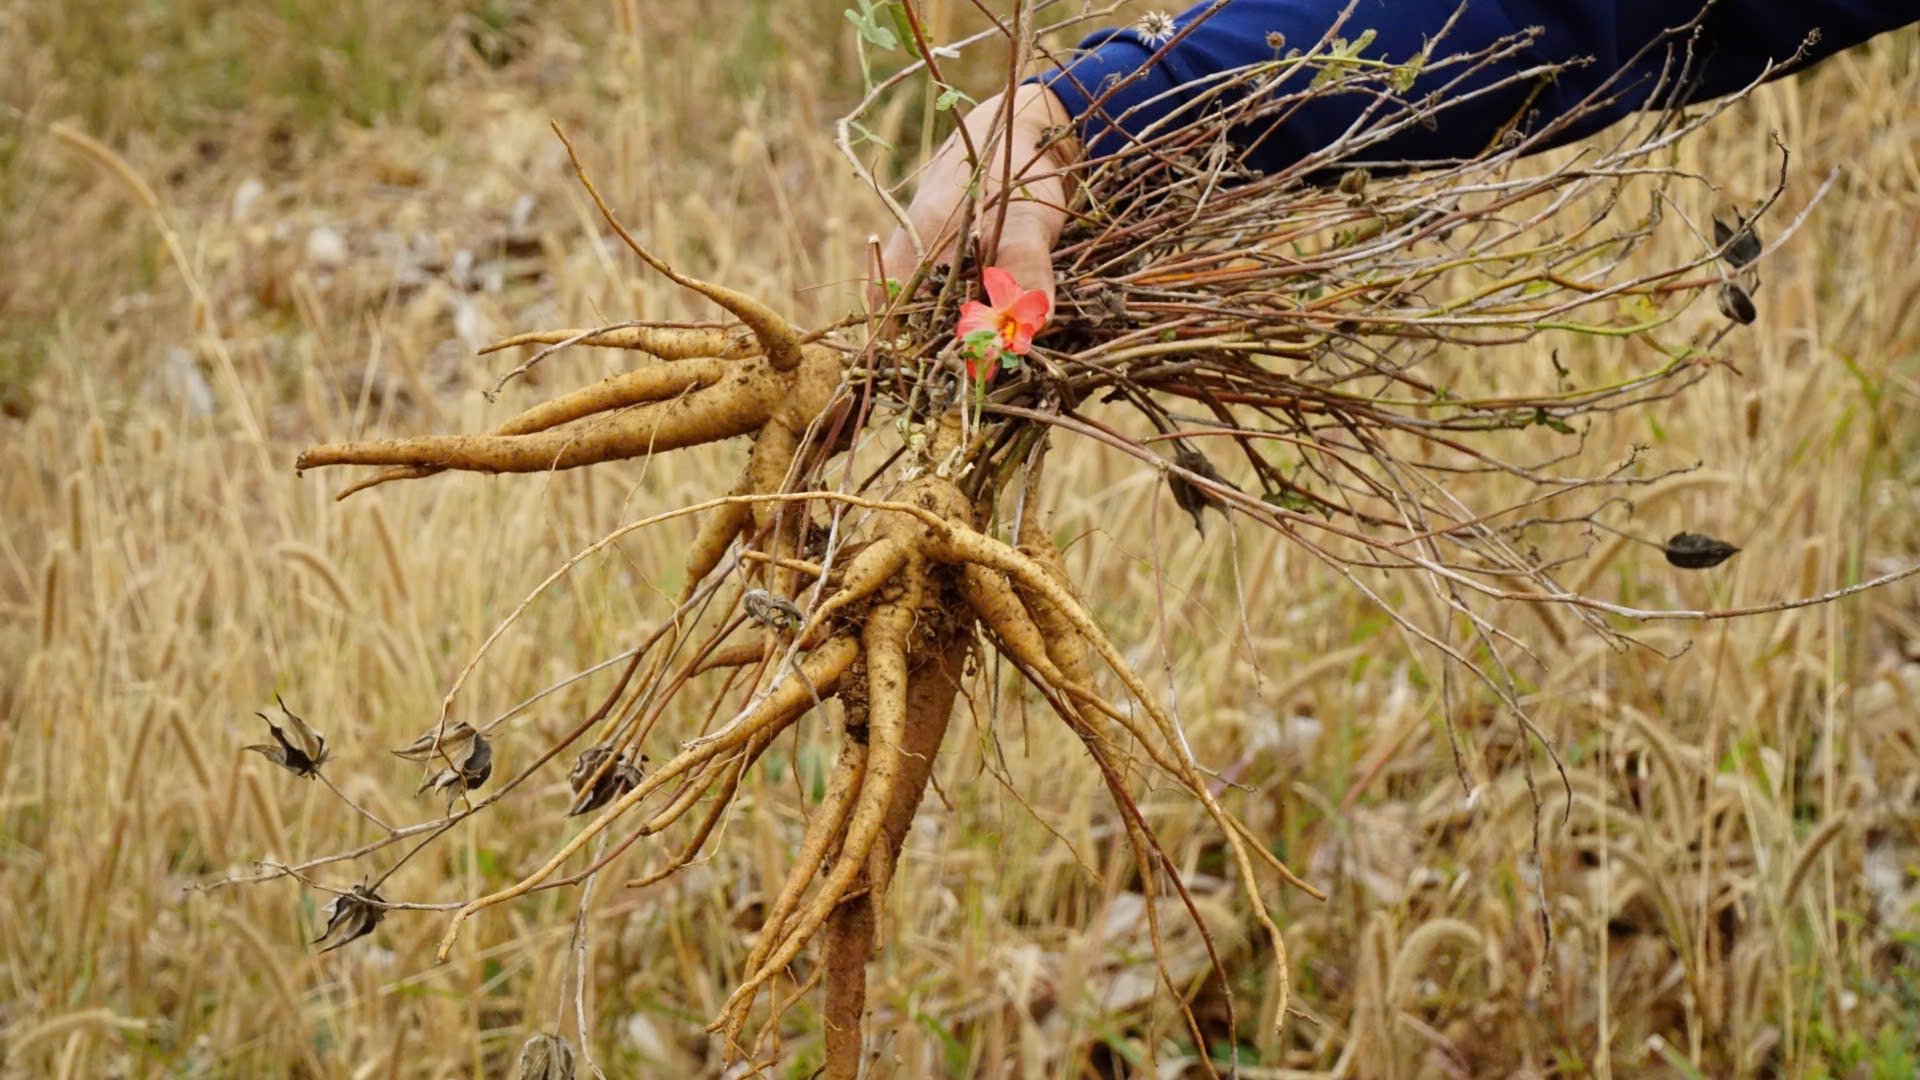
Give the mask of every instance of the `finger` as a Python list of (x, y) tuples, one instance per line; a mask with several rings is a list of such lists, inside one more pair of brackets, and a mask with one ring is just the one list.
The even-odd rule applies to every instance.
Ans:
[(1053, 268), (1052, 251), (1064, 224), (1064, 212), (1039, 202), (1021, 201), (1009, 205), (996, 256), (997, 264), (1008, 271), (1023, 288), (1043, 290), (1051, 305), (1055, 298), (1057, 285)]
[(895, 229), (882, 249), (881, 260), (883, 267), (870, 270), (877, 276), (881, 275), (903, 285), (920, 263), (922, 252), (915, 245), (938, 245), (932, 252), (931, 261), (936, 264), (950, 260), (955, 246), (953, 232), (966, 192), (964, 178), (956, 174), (954, 165), (944, 152), (928, 166), (917, 194), (906, 211), (913, 233), (903, 226)]
[(1051, 306), (1055, 296), (1056, 285), (1049, 248), (1024, 236), (1005, 236), (1002, 241), (999, 254), (998, 265), (1009, 272), (1023, 289), (1037, 289), (1045, 293)]

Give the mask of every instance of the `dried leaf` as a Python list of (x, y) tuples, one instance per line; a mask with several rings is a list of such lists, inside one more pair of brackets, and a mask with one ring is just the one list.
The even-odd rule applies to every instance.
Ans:
[(1728, 318), (1743, 325), (1751, 325), (1757, 317), (1757, 311), (1751, 297), (1743, 287), (1736, 283), (1728, 282), (1722, 284), (1717, 295), (1719, 311)]
[(576, 796), (567, 816), (579, 816), (601, 808), (639, 785), (643, 777), (641, 769), (623, 752), (610, 768), (595, 781), (594, 777), (611, 752), (611, 748), (603, 743), (582, 752), (569, 774), (569, 783)]
[(384, 900), (366, 885), (356, 885), (350, 892), (338, 895), (326, 909), (328, 921), (323, 932), (313, 943), (318, 944), (338, 935), (338, 939), (319, 951), (324, 954), (373, 932), (385, 915)]
[[(1129, 313), (1125, 294), (1120, 289), (1102, 286), (1092, 293), (1087, 309), (1089, 322), (1095, 326), (1123, 323), (1128, 319)], [(1120, 392), (1124, 393), (1124, 388), (1120, 388)]]
[(259, 711), (254, 714), (266, 723), (277, 744), (258, 744), (245, 747), (261, 754), (280, 767), (300, 777), (310, 779), (316, 776), (329, 755), (326, 739), (313, 730), (303, 719), (291, 712), (277, 694), (276, 700), (286, 717), (286, 725), (284, 729)]
[[(1178, 474), (1169, 471), (1168, 483), (1176, 504), (1193, 516), (1197, 530), (1204, 534), (1202, 510), (1210, 506), (1224, 514), (1228, 511), (1225, 502), (1213, 493), (1194, 484)], [(1234, 486), (1221, 475), (1206, 456), (1182, 443), (1176, 443), (1174, 463), (1183, 469), (1225, 486)]]
[(519, 1058), (517, 1080), (571, 1080), (574, 1076), (574, 1054), (569, 1044), (556, 1033), (539, 1033), (529, 1038), (523, 1046)]
[(1686, 569), (1704, 569), (1718, 566), (1742, 549), (1726, 542), (1703, 534), (1680, 532), (1671, 537), (1664, 547), (1664, 553), (1667, 560), (1673, 566)]
[(479, 734), (470, 724), (464, 721), (447, 728), (443, 732), (437, 724), (407, 746), (391, 751), (395, 755), (414, 762), (423, 762), (440, 757), (443, 750), (447, 760), (457, 760), (468, 752), (468, 744)]
[(1757, 260), (1762, 253), (1763, 246), (1750, 220), (1736, 212), (1729, 211), (1723, 216), (1717, 213), (1713, 220), (1714, 245), (1722, 249), (1725, 259), (1736, 268), (1743, 268)]

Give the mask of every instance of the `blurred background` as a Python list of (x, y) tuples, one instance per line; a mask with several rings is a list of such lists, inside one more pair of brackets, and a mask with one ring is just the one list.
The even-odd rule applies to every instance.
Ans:
[[(474, 351), (508, 332), (636, 318), (713, 318), (610, 244), (547, 125), (564, 124), (626, 222), (681, 270), (754, 293), (815, 326), (853, 309), (862, 247), (888, 220), (831, 145), (832, 123), (865, 93), (854, 28), (835, 5), (627, 0), (215, 3), (0, 0), (0, 997), (0, 1069), (13, 1076), (502, 1076), (530, 1033), (560, 1029), (612, 1076), (720, 1075), (718, 1049), (702, 1032), (736, 977), (767, 890), (777, 887), (831, 748), (813, 730), (750, 775), (740, 809), (695, 871), (645, 891), (621, 889), (671, 848), (637, 845), (587, 899), (587, 979), (568, 968), (579, 892), (543, 891), (471, 922), (447, 965), (431, 962), (445, 913), (395, 911), (366, 942), (318, 957), (325, 897), (289, 882), (204, 888), (265, 858), (299, 860), (379, 837), (330, 794), (246, 753), (276, 692), (332, 741), (331, 778), (385, 821), (428, 821), (441, 805), (388, 750), (417, 736), (482, 639), (562, 560), (627, 519), (713, 494), (737, 472), (738, 446), (543, 477), (442, 476), (333, 503), (335, 477), (292, 473), (300, 446), (350, 436), (481, 429), (533, 401), (621, 368), (622, 356), (579, 350), (550, 358), (491, 405), (481, 393), (519, 358)], [(880, 1076), (1181, 1076), (1238, 1051), (1246, 1076), (1913, 1076), (1920, 1048), (1920, 595), (1907, 583), (1831, 605), (1733, 622), (1649, 625), (1640, 636), (1679, 659), (1611, 651), (1557, 612), (1515, 608), (1505, 625), (1540, 653), (1524, 699), (1566, 764), (1574, 797), (1491, 702), (1457, 692), (1449, 718), (1427, 657), (1349, 585), (1260, 529), (1193, 531), (1153, 472), (1085, 444), (1052, 465), (1070, 568), (1114, 637), (1177, 709), (1238, 812), (1330, 900), (1269, 892), (1290, 943), (1297, 1017), (1273, 1037), (1271, 962), (1248, 938), (1222, 846), (1185, 800), (1140, 791), (1235, 974), (1236, 1027), (1182, 917), (1166, 919), (1177, 976), (1196, 982), (1199, 1047), (1156, 985), (1142, 902), (1097, 775), (1037, 702), (988, 677), (973, 686), (895, 885), (869, 995)], [(1719, 570), (1690, 575), (1609, 542), (1567, 576), (1589, 592), (1638, 606), (1735, 607), (1837, 588), (1920, 559), (1920, 41), (1909, 29), (1769, 88), (1672, 153), (1752, 201), (1773, 186), (1772, 131), (1794, 152), (1780, 224), (1833, 183), (1763, 274), (1758, 324), (1727, 339), (1725, 368), (1678, 400), (1604, 420), (1585, 441), (1589, 472), (1644, 446), (1650, 463), (1701, 467), (1634, 496), (1645, 535), (1704, 530), (1747, 549)], [(532, 608), (474, 673), (462, 706), (476, 724), (617, 651), (668, 609), (691, 521), (634, 534)], [(559, 774), (463, 826), (388, 880), (388, 899), (450, 902), (514, 882), (569, 834)], [(879, 110), (873, 164), (896, 179), (924, 153), (944, 117), (915, 82)], [(592, 709), (606, 676), (553, 693), (502, 728), (495, 755), (513, 768)], [(794, 1010), (769, 1075), (806, 1077), (820, 1060), (817, 1015)], [(1574, 341), (1558, 357), (1597, 381), (1646, 359), (1631, 342)], [(1003, 75), (1004, 54), (985, 46), (954, 65), (983, 94)], [(961, 0), (926, 0), (940, 38), (979, 27)], [(1523, 762), (1531, 755), (1546, 800), (1537, 870)], [(344, 888), (392, 854), (315, 871)], [(1452, 720), (1479, 786), (1468, 796), (1447, 745)], [(1420, 608), (1416, 583), (1385, 583), (1388, 599)], [(1539, 349), (1484, 360), (1542, 364)], [(1542, 937), (1536, 875), (1555, 933)]]

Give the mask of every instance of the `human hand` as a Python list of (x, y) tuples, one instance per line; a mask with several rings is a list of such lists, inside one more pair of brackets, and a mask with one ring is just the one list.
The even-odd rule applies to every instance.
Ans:
[[(1066, 180), (1058, 171), (1077, 160), (1079, 151), (1076, 139), (1056, 139), (1043, 153), (1040, 148), (1052, 130), (1072, 122), (1066, 108), (1050, 90), (1038, 84), (1016, 87), (1010, 136), (1014, 188), (991, 262), (1011, 273), (1020, 287), (1043, 291), (1051, 306), (1056, 292), (1051, 253), (1066, 223)], [(935, 265), (952, 262), (973, 176), (965, 142), (955, 133), (929, 161), (907, 213), (921, 242), (927, 245)], [(1007, 142), (991, 137), (1005, 94), (982, 100), (961, 121), (977, 152), (988, 160), (980, 181), (981, 195), (973, 224), (974, 233), (990, 243), (1007, 162)], [(882, 249), (881, 267), (871, 269), (878, 285), (886, 279), (904, 283), (921, 259), (906, 228), (897, 228)], [(882, 286), (873, 293), (876, 308), (884, 304), (887, 294)]]

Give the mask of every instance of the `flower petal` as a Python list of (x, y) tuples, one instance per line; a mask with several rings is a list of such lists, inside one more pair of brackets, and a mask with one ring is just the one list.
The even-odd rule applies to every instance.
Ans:
[(988, 296), (994, 307), (1004, 310), (1021, 296), (1019, 286), (1011, 274), (1005, 270), (996, 266), (990, 266), (983, 269), (982, 278)]
[(1031, 346), (1035, 328), (1024, 323), (1015, 324), (1013, 336), (1006, 343), (1007, 350), (1021, 356), (1026, 355)]
[(956, 332), (956, 339), (963, 339), (968, 335), (983, 329), (990, 330), (996, 329), (996, 312), (985, 304), (969, 300), (962, 305)]
[(1026, 292), (1017, 298), (1008, 310), (1009, 314), (1022, 324), (1036, 330), (1046, 323), (1050, 313), (1051, 304), (1044, 292), (1036, 290)]

